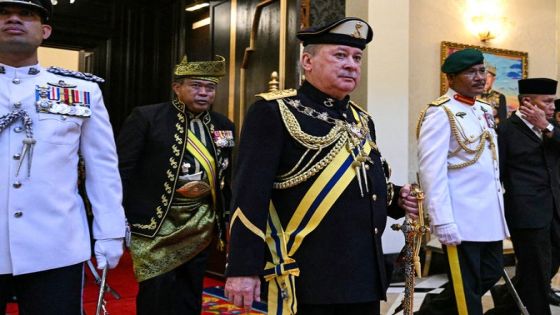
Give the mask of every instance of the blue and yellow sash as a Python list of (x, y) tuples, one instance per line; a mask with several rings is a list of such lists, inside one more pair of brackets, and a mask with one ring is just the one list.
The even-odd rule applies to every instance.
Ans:
[[(292, 257), (300, 246), (304, 238), (315, 230), (344, 190), (353, 180), (356, 174), (352, 166), (354, 159), (348, 150), (341, 150), (327, 167), (321, 173), (304, 196), (296, 209), (285, 230), (283, 229), (272, 201), (270, 204), (266, 235), (266, 241), (272, 257), (272, 262), (266, 262), (264, 277), (268, 284), (268, 314), (297, 314), (297, 303), (295, 289), (295, 278), (300, 272), (296, 262)], [(364, 141), (362, 147), (366, 154), (370, 153), (371, 147), (368, 141)], [(361, 123), (357, 112), (352, 108), (356, 122)]]
[(214, 207), (216, 204), (216, 164), (213, 156), (208, 150), (204, 144), (198, 139), (194, 133), (189, 130), (188, 133), (187, 147), (187, 151), (198, 161), (205, 171), (208, 176), (210, 188), (211, 188), (212, 200)]

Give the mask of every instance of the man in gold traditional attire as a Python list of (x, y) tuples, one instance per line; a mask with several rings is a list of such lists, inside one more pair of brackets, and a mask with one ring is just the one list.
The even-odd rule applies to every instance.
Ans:
[(124, 189), (124, 206), (132, 231), (131, 249), (135, 275), (140, 284), (137, 299), (137, 314), (200, 314), (203, 276), (210, 251), (210, 245), (215, 235), (220, 236), (219, 244), (223, 244), (224, 206), (229, 204), (230, 189), (229, 185), (231, 153), (234, 143), (233, 134), (235, 125), (223, 115), (210, 111), (215, 95), (219, 79), (225, 74), (225, 59), (218, 55), (216, 61), (187, 62), (187, 56), (176, 67), (172, 86), (175, 96), (173, 101), (136, 108), (124, 124), (118, 139), (120, 168)]

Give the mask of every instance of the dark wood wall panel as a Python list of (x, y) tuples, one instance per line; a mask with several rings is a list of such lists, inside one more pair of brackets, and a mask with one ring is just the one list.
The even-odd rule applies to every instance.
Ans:
[[(280, 21), (280, 0), (274, 3), (264, 8), (263, 8), (258, 30), (257, 35), (257, 39), (255, 43), (255, 50), (251, 57), (247, 74), (247, 84), (246, 89), (247, 93), (246, 104), (252, 104), (256, 99), (254, 95), (260, 93), (267, 91), (271, 72), (279, 70), (279, 45)], [(247, 22), (252, 23), (253, 16)], [(249, 29), (252, 25), (248, 25)]]
[[(230, 30), (231, 16), (230, 12), (231, 8), (231, 3), (228, 1), (220, 1), (213, 6), (211, 10), (211, 17), (212, 19), (210, 27), (211, 43), (211, 56), (219, 55), (224, 57), (226, 60), (226, 69), (228, 73), (231, 60), (230, 61)], [(229, 79), (229, 73), (220, 81), (213, 108), (214, 110), (228, 116), (229, 96), (229, 87), (230, 77)]]
[(346, 0), (311, 0), (310, 3), (311, 6), (310, 11), (310, 22), (309, 20), (311, 26), (319, 25), (325, 25), (337, 19), (343, 18), (345, 15), (345, 6)]
[[(267, 91), (271, 73), (279, 70), (279, 39), (281, 23), (280, 18), (280, 1), (277, 1), (263, 8), (258, 29), (256, 36), (255, 49), (251, 56), (247, 71), (245, 110), (256, 100), (254, 95), (262, 92)], [(286, 75), (285, 88), (297, 87), (297, 68), (299, 56), (299, 43), (294, 34), (299, 30), (299, 16), (300, 2), (296, 0), (288, 1), (288, 26), (286, 50)], [(260, 0), (238, 1), (237, 22), (237, 49), (236, 53), (238, 61), (236, 69), (240, 68), (245, 49), (249, 46), (250, 35), (256, 7)], [(237, 82), (237, 89), (239, 89), (239, 82)]]
[(287, 58), (286, 65), (286, 77), (285, 88), (294, 88), (299, 86), (300, 71), (299, 68), (300, 44), (296, 37), (296, 33), (300, 30), (301, 23), (300, 18), (301, 0), (296, 1), (288, 1), (288, 15), (287, 22), (288, 26), (287, 33), (287, 39), (286, 54)]
[(98, 0), (81, 0), (72, 5), (63, 2), (55, 7), (53, 21), (53, 36), (44, 44), (47, 46), (86, 50), (94, 53), (92, 72), (104, 78), (106, 82), (101, 85), (114, 129), (117, 133), (125, 118), (135, 106), (143, 105), (167, 100), (171, 97), (170, 87), (173, 68), (185, 51), (185, 0), (165, 1), (144, 1), (122, 0), (118, 1)]
[[(114, 129), (117, 133), (124, 120), (134, 107), (169, 100), (171, 96), (171, 82), (173, 68), (186, 52), (191, 60), (211, 59), (216, 54), (224, 55), (228, 64), (234, 62), (237, 70), (235, 90), (229, 91), (229, 75), (221, 82), (214, 110), (227, 114), (229, 95), (233, 92), (237, 108), (239, 101), (239, 69), (245, 48), (248, 44), (255, 8), (259, 0), (237, 0), (236, 60), (229, 60), (230, 24), (231, 1), (211, 1), (212, 6), (209, 12), (188, 13), (183, 9), (191, 0), (161, 0), (157, 1), (139, 0), (80, 0), (72, 5), (61, 1), (55, 8), (53, 20), (53, 36), (44, 44), (47, 46), (86, 50), (94, 53), (92, 72), (106, 79), (105, 83), (101, 85)], [(246, 107), (255, 100), (254, 94), (265, 91), (272, 71), (278, 70), (280, 17), (280, 3), (277, 1), (263, 10), (257, 36), (256, 49), (251, 59), (250, 67), (247, 72)], [(286, 52), (286, 87), (296, 87), (299, 73), (297, 63), (300, 48), (294, 34), (299, 28), (299, 0), (288, 0), (288, 42)], [(210, 14), (212, 18), (211, 25), (192, 31), (192, 23)]]

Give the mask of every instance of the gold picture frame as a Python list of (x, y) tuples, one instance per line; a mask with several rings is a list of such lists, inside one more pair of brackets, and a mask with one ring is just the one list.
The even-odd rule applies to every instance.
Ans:
[[(441, 55), (440, 66), (444, 61), (448, 55), (456, 51), (468, 48), (474, 48), (480, 50), (484, 55), (486, 61), (493, 65), (496, 69), (497, 74), (493, 89), (498, 91), (505, 95), (509, 111), (515, 110), (518, 106), (518, 101), (517, 97), (518, 93), (517, 80), (528, 78), (528, 53), (525, 52), (464, 44), (442, 41), (441, 46)], [(446, 75), (440, 71), (440, 94), (443, 95), (448, 89)]]

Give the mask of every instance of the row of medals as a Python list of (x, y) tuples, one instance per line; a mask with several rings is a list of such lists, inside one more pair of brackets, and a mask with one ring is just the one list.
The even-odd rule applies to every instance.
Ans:
[(39, 100), (36, 102), (37, 108), (39, 112), (77, 116), (87, 117), (91, 116), (91, 109), (86, 105), (82, 103), (74, 103), (70, 105), (52, 100), (48, 98), (48, 87), (36, 86), (41, 96)]

